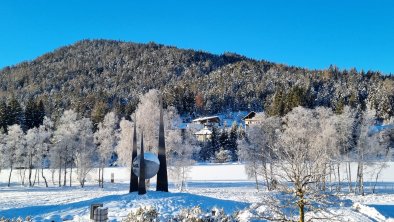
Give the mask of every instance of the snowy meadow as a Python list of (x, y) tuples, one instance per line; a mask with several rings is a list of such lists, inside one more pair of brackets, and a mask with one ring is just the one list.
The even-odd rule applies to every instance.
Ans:
[[(24, 217), (31, 216), (33, 221), (89, 221), (89, 206), (93, 203), (103, 203), (109, 210), (109, 221), (122, 221), (132, 211), (142, 207), (154, 207), (159, 213), (159, 220), (163, 221), (176, 215), (183, 209), (198, 206), (206, 213), (210, 213), (213, 208), (223, 209), (226, 214), (238, 213), (238, 221), (266, 221), (258, 217), (258, 213), (263, 211), (270, 207), (264, 201), (273, 194), (280, 198), (275, 192), (270, 192), (264, 187), (264, 183), (260, 183), (261, 189), (257, 190), (254, 180), (250, 180), (245, 171), (245, 164), (201, 164), (191, 167), (187, 178), (186, 187), (183, 191), (179, 191), (177, 184), (170, 183), (170, 193), (156, 192), (150, 189), (147, 194), (139, 197), (136, 193), (128, 194), (130, 169), (120, 167), (104, 168), (104, 188), (100, 188), (96, 179), (98, 169), (93, 170), (87, 177), (88, 179), (84, 188), (80, 187), (78, 183), (72, 184), (74, 186), (59, 187), (51, 183), (47, 189), (42, 181), (34, 187), (22, 186), (20, 181), (16, 180), (11, 186), (7, 188), (7, 170), (3, 170), (0, 175), (0, 215), (7, 218)], [(383, 170), (376, 188), (376, 193), (372, 194), (374, 178), (366, 180), (366, 196), (356, 195), (345, 191), (338, 195), (337, 203), (329, 206), (330, 220), (353, 221), (388, 221), (394, 219), (394, 163), (390, 163), (388, 168)], [(49, 179), (51, 175), (50, 170), (43, 170)], [(114, 183), (110, 182), (112, 172), (114, 176)]]

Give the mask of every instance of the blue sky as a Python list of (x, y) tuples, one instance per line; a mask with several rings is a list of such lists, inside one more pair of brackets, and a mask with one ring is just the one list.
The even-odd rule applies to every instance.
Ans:
[(376, 70), (386, 73), (394, 73), (394, 1), (384, 0), (357, 1), (337, 0), (324, 1), (310, 0), (295, 1), (291, 0), (254, 1), (210, 0), (186, 1), (181, 0), (143, 1), (98, 0), (94, 1), (70, 0), (59, 1), (47, 0), (5, 0), (0, 2), (0, 68), (35, 58), (62, 46), (71, 44), (82, 39), (110, 39), (145, 43), (151, 41), (181, 48), (191, 48), (219, 54), (226, 52), (234, 52), (252, 58), (314, 69), (326, 68), (332, 63), (341, 68), (355, 67), (359, 70)]

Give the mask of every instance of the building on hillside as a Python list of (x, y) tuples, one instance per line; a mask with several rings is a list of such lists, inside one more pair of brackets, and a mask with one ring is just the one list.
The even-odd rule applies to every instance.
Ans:
[(212, 132), (206, 125), (205, 127), (194, 134), (199, 142), (207, 142), (211, 140), (212, 136)]
[(212, 134), (212, 127), (219, 127), (221, 122), (220, 118), (217, 116), (212, 116), (208, 117), (202, 117), (192, 120), (192, 122), (188, 127), (198, 130), (194, 135), (195, 135), (198, 141), (202, 142), (206, 142), (211, 140)]
[(241, 119), (243, 119), (245, 123), (245, 127), (247, 127), (253, 124), (259, 123), (261, 122), (263, 117), (262, 113), (257, 113), (253, 111), (251, 112), (249, 112), (246, 116)]
[(220, 126), (220, 118), (217, 116), (212, 116), (208, 117), (202, 117), (192, 120), (192, 123), (195, 124), (200, 124), (204, 126), (210, 127), (215, 126)]

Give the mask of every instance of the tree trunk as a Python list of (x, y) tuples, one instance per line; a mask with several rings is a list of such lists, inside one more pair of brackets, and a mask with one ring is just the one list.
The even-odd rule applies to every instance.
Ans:
[(13, 168), (12, 165), (10, 168), (10, 172), (8, 182), (8, 187), (10, 187), (11, 176), (12, 174)]
[(329, 170), (329, 182), (330, 192), (332, 192), (332, 174), (333, 170), (332, 172), (332, 167), (330, 163)]
[(299, 214), (299, 222), (304, 222), (305, 220), (305, 207), (303, 201), (304, 200), (300, 200), (300, 202), (298, 204), (300, 216)]
[(267, 162), (263, 163), (263, 171), (266, 182), (266, 186), (268, 191), (270, 191), (270, 184), (268, 176), (267, 163), (265, 163)]
[(72, 185), (72, 172), (73, 166), (72, 168), (72, 164), (71, 162), (70, 171), (70, 176), (69, 181), (70, 179), (69, 184), (70, 188)]
[(99, 187), (101, 187), (101, 167), (100, 165), (98, 172), (98, 179)]
[(40, 178), (39, 173), (39, 169), (37, 169), (38, 173), (37, 180), (37, 184), (40, 185)]
[(59, 175), (58, 182), (60, 188), (61, 186), (61, 168), (62, 170), (60, 163), (59, 165)]
[(32, 184), (31, 178), (32, 174), (32, 166), (33, 165), (29, 164), (29, 185), (31, 188)]
[(338, 185), (337, 189), (340, 193), (341, 189), (341, 185), (340, 172), (340, 163), (338, 163), (337, 166), (338, 181)]
[(254, 174), (256, 186), (257, 191), (259, 191), (259, 187), (258, 182), (257, 172), (255, 171), (254, 170)]
[(104, 185), (104, 165), (101, 171), (101, 188), (105, 187), (104, 186), (103, 183)]
[(322, 191), (325, 191), (326, 189), (326, 174), (327, 176), (326, 172), (326, 168), (325, 166), (323, 170), (323, 174), (324, 176), (322, 178), (323, 182), (322, 180), (322, 189), (321, 187)]
[(35, 185), (37, 178), (37, 168), (35, 171), (35, 174), (32, 186), (36, 186)]
[(66, 186), (67, 181), (66, 172), (67, 174), (66, 168), (67, 170), (66, 166), (67, 167), (66, 161), (65, 160), (64, 167), (64, 177), (63, 186)]
[[(46, 187), (48, 187), (48, 184), (46, 179), (44, 175), (44, 168), (40, 169), (42, 170), (42, 177), (44, 180)], [(53, 180), (53, 175), (55, 174), (52, 174), (52, 178)], [(53, 172), (54, 172), (54, 171), (53, 170)]]
[(351, 165), (349, 161), (348, 164), (348, 176), (349, 188), (349, 192), (353, 192), (352, 182), (351, 169)]
[[(54, 178), (55, 174), (55, 170), (53, 170), (55, 169), (51, 170), (51, 176), (53, 185), (55, 185), (55, 181)], [(43, 167), (42, 170), (43, 171)], [(42, 172), (42, 173), (43, 173), (44, 172)]]
[(184, 187), (185, 183), (184, 185), (185, 181), (185, 169), (186, 168), (182, 167), (182, 178), (180, 191), (183, 191)]
[(21, 183), (22, 186), (26, 185), (25, 184), (25, 175), (26, 169), (23, 170), (23, 175), (22, 173), (22, 169), (19, 170), (21, 179), (22, 182)]

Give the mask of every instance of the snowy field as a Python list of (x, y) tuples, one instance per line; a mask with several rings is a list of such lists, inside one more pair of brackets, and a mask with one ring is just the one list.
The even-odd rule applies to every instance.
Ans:
[[(250, 209), (254, 209), (267, 193), (262, 186), (263, 191), (257, 192), (254, 181), (248, 179), (242, 164), (206, 164), (194, 166), (190, 171), (186, 191), (179, 193), (174, 184), (170, 184), (170, 193), (154, 192), (155, 184), (153, 183), (147, 195), (139, 196), (134, 193), (129, 195), (128, 190), (129, 169), (125, 168), (105, 168), (105, 182), (103, 189), (99, 188), (95, 180), (96, 173), (90, 175), (88, 184), (84, 189), (75, 184), (71, 187), (57, 187), (52, 184), (50, 171), (45, 171), (50, 187), (46, 189), (41, 178), (39, 185), (32, 188), (23, 186), (19, 182), (20, 178), (17, 170), (13, 175), (12, 186), (7, 188), (8, 170), (2, 170), (0, 174), (0, 215), (8, 218), (32, 216), (35, 221), (89, 221), (89, 206), (93, 203), (103, 203), (109, 210), (110, 221), (121, 221), (131, 210), (141, 206), (152, 206), (158, 209), (162, 220), (177, 213), (183, 208), (198, 206), (208, 211), (214, 207), (223, 208), (226, 213), (230, 214), (236, 211), (241, 211), (243, 221), (250, 221)], [(389, 168), (384, 169), (379, 180), (377, 188), (377, 194), (371, 194), (371, 190), (368, 185), (375, 181), (372, 177), (366, 184), (367, 196), (361, 196), (350, 194), (341, 196), (342, 207), (332, 207), (330, 211), (341, 214), (346, 221), (394, 221), (394, 163), (391, 163)], [(115, 175), (115, 183), (110, 183), (111, 173)]]

